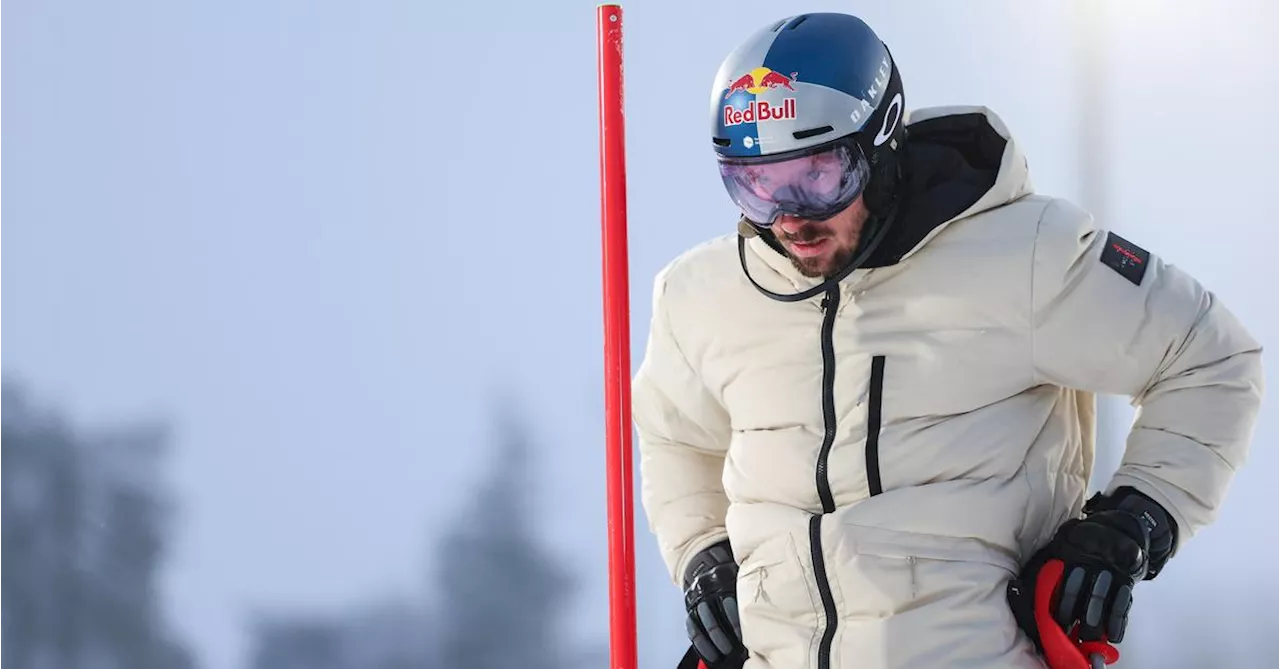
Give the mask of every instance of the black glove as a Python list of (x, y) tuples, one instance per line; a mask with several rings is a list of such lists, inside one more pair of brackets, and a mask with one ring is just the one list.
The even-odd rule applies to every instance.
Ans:
[(730, 545), (727, 539), (696, 554), (686, 569), (683, 581), (686, 607), (688, 614), (686, 625), (689, 637), (693, 645), (685, 659), (691, 659), (694, 652), (709, 669), (728, 669), (742, 667), (747, 655), (742, 640), (736, 596), (737, 565), (733, 557)]
[(1050, 612), (1057, 623), (1069, 634), (1074, 630), (1079, 640), (1118, 643), (1123, 639), (1132, 601), (1132, 590), (1137, 581), (1155, 578), (1173, 553), (1176, 542), (1176, 528), (1171, 518), (1159, 504), (1133, 489), (1119, 488), (1113, 496), (1095, 495), (1084, 507), (1084, 519), (1072, 519), (1063, 524), (1049, 544), (1035, 554), (1008, 589), (1009, 599), (1019, 625), (1043, 652), (1040, 635), (1033, 614), (1034, 593), (1037, 574), (1046, 561), (1055, 560), (1063, 561), (1064, 569), (1050, 605)]

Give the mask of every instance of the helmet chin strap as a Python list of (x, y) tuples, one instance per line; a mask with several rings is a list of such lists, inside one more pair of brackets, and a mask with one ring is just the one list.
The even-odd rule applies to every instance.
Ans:
[(808, 299), (824, 292), (837, 284), (865, 263), (878, 247), (885, 237), (897, 212), (897, 204), (895, 200), (885, 216), (867, 220), (879, 222), (872, 229), (872, 235), (861, 247), (855, 258), (837, 273), (816, 286), (794, 294), (783, 294), (770, 291), (759, 284), (751, 275), (747, 266), (745, 252), (746, 237), (759, 235), (755, 230), (748, 231), (743, 228), (752, 224), (740, 221), (738, 239), (738, 253), (741, 267), (745, 276), (759, 292), (772, 299), (784, 302), (796, 302)]

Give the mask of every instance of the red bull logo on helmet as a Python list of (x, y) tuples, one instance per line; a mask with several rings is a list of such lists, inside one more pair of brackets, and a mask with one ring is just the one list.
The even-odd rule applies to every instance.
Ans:
[(744, 91), (755, 95), (768, 90), (780, 87), (784, 87), (790, 90), (795, 90), (792, 84), (798, 74), (794, 72), (787, 76), (766, 67), (758, 67), (730, 82), (724, 98), (726, 100), (738, 91)]
[[(796, 99), (792, 96), (783, 100), (781, 105), (764, 101), (750, 100), (744, 109), (739, 109), (731, 104), (726, 104), (723, 109), (723, 125), (727, 127), (747, 123), (777, 120), (792, 120), (796, 118)], [(758, 67), (729, 82), (724, 98), (726, 101), (737, 92), (745, 92), (754, 95), (777, 88), (784, 88), (794, 91), (792, 84), (798, 75), (794, 71), (788, 76), (766, 67)]]

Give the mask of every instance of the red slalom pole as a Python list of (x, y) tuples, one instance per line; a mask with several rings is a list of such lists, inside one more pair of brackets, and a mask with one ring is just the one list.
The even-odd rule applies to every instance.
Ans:
[(597, 9), (597, 33), (598, 97), (600, 142), (602, 253), (606, 415), (606, 447), (611, 663), (611, 669), (637, 669), (635, 602), (635, 565), (632, 491), (629, 294), (626, 206), (625, 139), (623, 81), (623, 20), (620, 4), (600, 4)]

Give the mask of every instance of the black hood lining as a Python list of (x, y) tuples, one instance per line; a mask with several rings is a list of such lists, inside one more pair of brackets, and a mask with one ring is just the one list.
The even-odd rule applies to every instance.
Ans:
[(969, 208), (995, 185), (1007, 143), (981, 112), (940, 117), (911, 124), (908, 128), (904, 159), (905, 180), (902, 184), (901, 212), (885, 240), (864, 267), (882, 267), (895, 264), (940, 225)]

